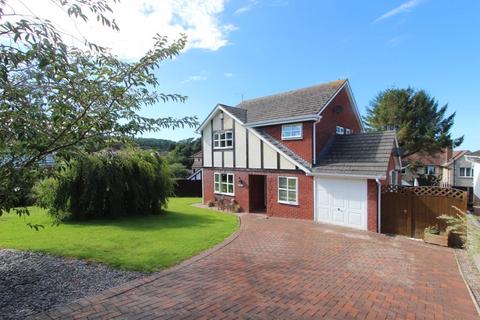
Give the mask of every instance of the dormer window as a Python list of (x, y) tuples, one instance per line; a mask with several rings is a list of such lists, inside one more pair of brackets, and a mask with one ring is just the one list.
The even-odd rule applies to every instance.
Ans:
[(219, 131), (214, 133), (213, 135), (214, 149), (223, 149), (232, 148), (233, 146), (233, 134), (232, 130), (227, 130), (223, 131)]
[(290, 124), (282, 125), (282, 137), (281, 135), (282, 140), (289, 140), (302, 139), (303, 135), (303, 130), (302, 123), (296, 123), (294, 124)]
[(336, 126), (336, 134), (340, 135), (344, 135), (345, 133), (345, 128), (341, 126)]

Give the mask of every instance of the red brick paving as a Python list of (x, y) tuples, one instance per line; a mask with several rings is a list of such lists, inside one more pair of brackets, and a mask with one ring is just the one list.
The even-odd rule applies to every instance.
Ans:
[(478, 315), (461, 276), (452, 250), (428, 245), (409, 240), (302, 221), (247, 215), (242, 218), (242, 230), (238, 237), (218, 251), (199, 257), (177, 267), (105, 292), (93, 298), (83, 299), (40, 315), (40, 319), (262, 319), (478, 319)]

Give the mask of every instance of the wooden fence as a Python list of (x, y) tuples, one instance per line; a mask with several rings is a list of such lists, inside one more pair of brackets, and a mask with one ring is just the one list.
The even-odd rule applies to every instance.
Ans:
[(203, 181), (199, 180), (175, 179), (175, 183), (176, 183), (174, 192), (175, 196), (180, 197), (201, 197), (202, 195), (202, 182)]
[(444, 222), (436, 218), (442, 215), (455, 215), (459, 213), (454, 207), (466, 212), (468, 197), (466, 191), (451, 188), (431, 187), (409, 187), (388, 185), (382, 186), (381, 203), (381, 229), (382, 233), (387, 233), (403, 235), (415, 238), (423, 238), (425, 228), (432, 225), (438, 225), (442, 230), (446, 227)]

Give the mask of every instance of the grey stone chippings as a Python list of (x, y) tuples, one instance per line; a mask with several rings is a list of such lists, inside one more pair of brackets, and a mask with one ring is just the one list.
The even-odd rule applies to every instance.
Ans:
[(49, 309), (55, 306), (65, 304), (81, 298), (94, 295), (110, 288), (115, 287), (145, 275), (143, 273), (118, 270), (102, 265), (80, 260), (63, 258), (40, 253), (22, 252), (3, 248), (0, 252), (0, 319), (24, 319), (29, 316)]

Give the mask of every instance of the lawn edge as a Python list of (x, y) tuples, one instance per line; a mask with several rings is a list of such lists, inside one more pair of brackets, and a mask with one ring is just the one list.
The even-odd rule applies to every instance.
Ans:
[(130, 281), (117, 287), (111, 288), (92, 296), (84, 297), (61, 306), (53, 307), (52, 309), (41, 312), (32, 318), (41, 318), (51, 313), (55, 314), (57, 311), (61, 313), (72, 312), (81, 309), (81, 308), (94, 302), (101, 302), (128, 292), (136, 288), (150, 283), (168, 275), (214, 254), (220, 250), (226, 247), (239, 237), (241, 233), (245, 230), (245, 224), (243, 223), (241, 214), (231, 214), (238, 217), (239, 228), (222, 242), (194, 256), (166, 269), (158, 271), (151, 275)]

